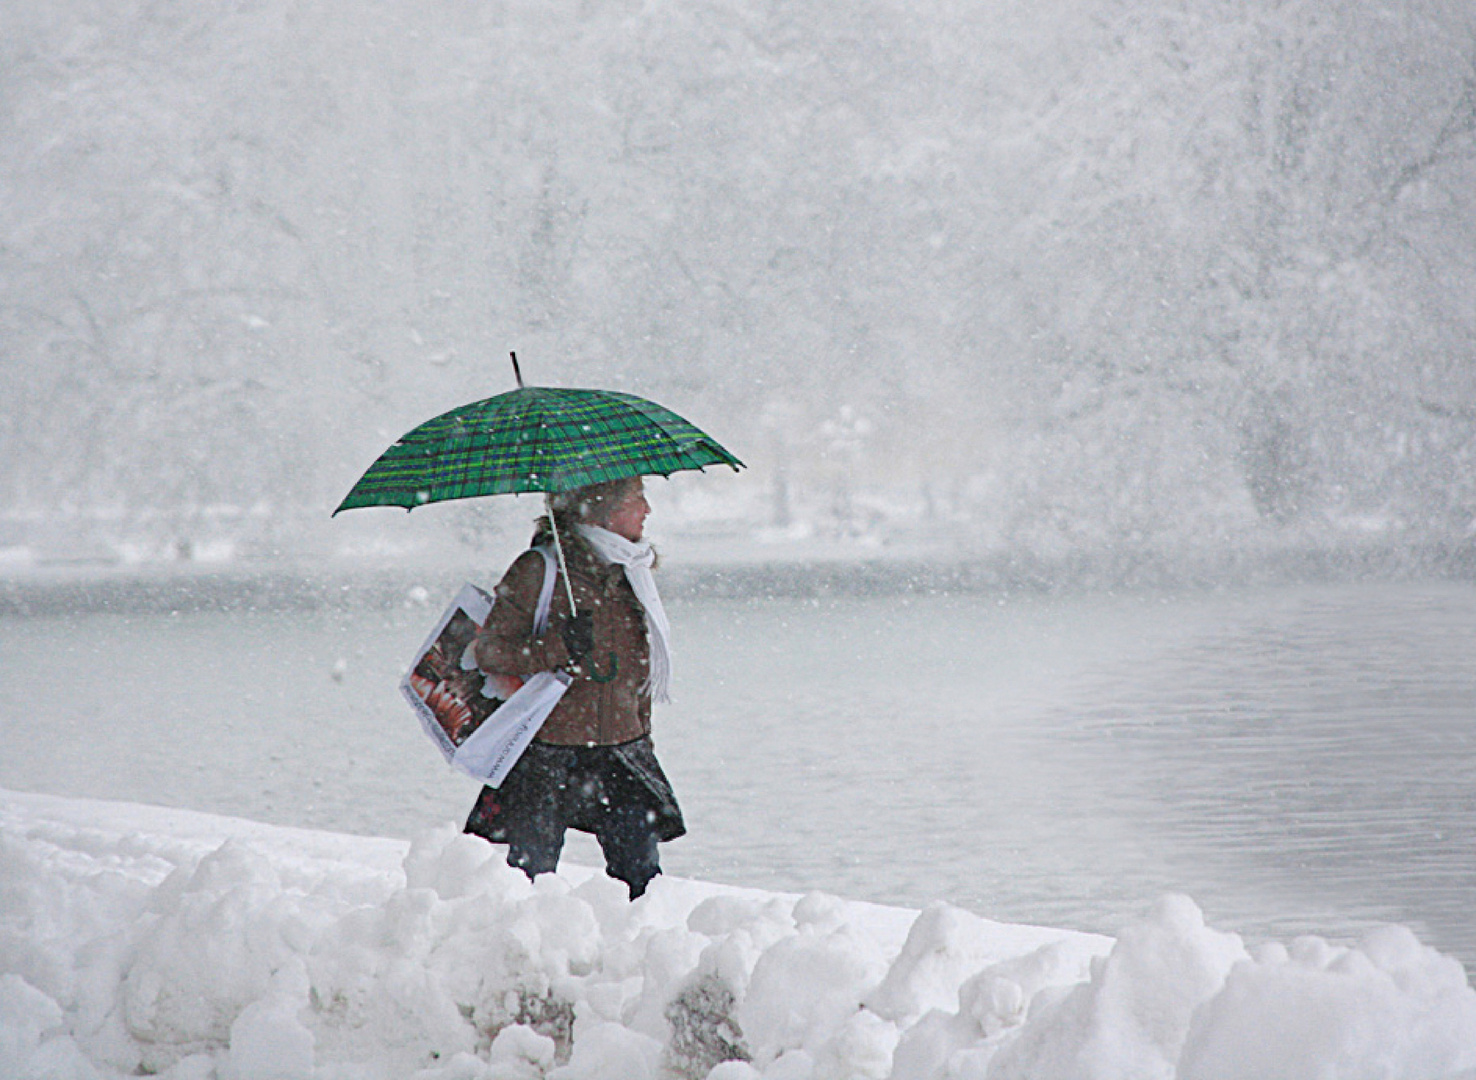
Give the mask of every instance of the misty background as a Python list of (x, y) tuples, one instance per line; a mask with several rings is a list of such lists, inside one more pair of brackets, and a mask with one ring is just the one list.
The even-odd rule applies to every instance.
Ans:
[[(326, 516), (388, 442), (435, 413), (512, 388), (509, 349), (534, 384), (605, 387), (648, 395), (691, 418), (746, 460), (750, 471), (658, 483), (658, 526), (668, 534), (1065, 561), (1130, 553), (1156, 561), (1291, 550), (1394, 553), (1392, 565), (1470, 564), (1476, 506), (1476, 18), (1467, 0), (1408, 2), (893, 0), (437, 0), (307, 3), (300, 0), (62, 0), (0, 9), (0, 569), (82, 560), (147, 564), (218, 558), (372, 553), (408, 539), (399, 511)], [(416, 515), (417, 531), (473, 541), (533, 516), (529, 500), (481, 500)]]

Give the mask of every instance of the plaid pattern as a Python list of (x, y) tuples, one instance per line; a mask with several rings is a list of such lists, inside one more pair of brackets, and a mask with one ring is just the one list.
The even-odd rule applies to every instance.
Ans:
[(707, 435), (670, 410), (640, 397), (611, 391), (527, 387), (458, 408), (433, 419), (411, 431), (378, 458), (334, 512), (365, 506), (400, 506), (409, 509), (432, 502), (506, 493), (565, 491), (595, 483), (646, 475), (663, 475), (725, 463), (737, 470), (743, 463)]

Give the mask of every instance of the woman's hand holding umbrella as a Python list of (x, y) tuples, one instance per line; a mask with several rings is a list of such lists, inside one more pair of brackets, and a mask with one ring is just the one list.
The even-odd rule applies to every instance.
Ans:
[(593, 650), (594, 642), (592, 615), (589, 611), (581, 611), (564, 621), (560, 629), (564, 645), (569, 657), (571, 665), (579, 665)]

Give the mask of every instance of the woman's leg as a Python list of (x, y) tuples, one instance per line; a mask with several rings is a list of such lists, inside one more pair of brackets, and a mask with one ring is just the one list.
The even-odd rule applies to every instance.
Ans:
[(636, 804), (627, 804), (609, 809), (596, 835), (606, 859), (608, 875), (627, 883), (632, 901), (642, 895), (651, 879), (661, 873), (654, 816), (646, 807)]
[(568, 824), (564, 806), (569, 777), (568, 763), (561, 748), (546, 747), (535, 743), (525, 753), (504, 782), (502, 793), (507, 807), (500, 826), (509, 846), (507, 864), (523, 870), (531, 880), (539, 874), (556, 871)]
[(556, 871), (564, 840), (565, 829), (558, 815), (531, 815), (508, 829), (508, 864), (524, 871), (531, 880), (541, 873)]

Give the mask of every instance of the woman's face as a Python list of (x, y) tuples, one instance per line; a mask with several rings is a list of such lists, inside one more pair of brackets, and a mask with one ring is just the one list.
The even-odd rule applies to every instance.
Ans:
[(650, 506), (644, 494), (643, 481), (637, 479), (633, 484), (626, 488), (610, 507), (603, 527), (632, 542), (638, 542), (642, 539), (644, 522), (650, 511)]

